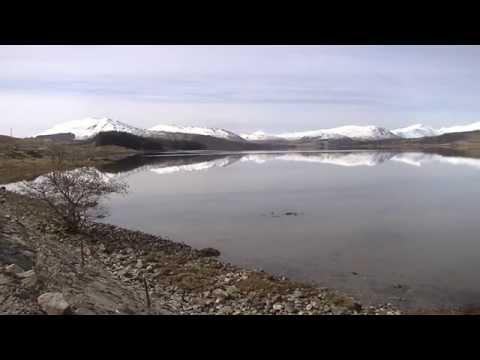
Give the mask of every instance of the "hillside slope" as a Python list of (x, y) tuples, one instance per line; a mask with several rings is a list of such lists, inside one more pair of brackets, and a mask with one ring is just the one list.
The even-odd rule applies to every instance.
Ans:
[(347, 145), (338, 145), (337, 148), (364, 149), (390, 149), (403, 151), (408, 150), (435, 152), (463, 156), (480, 157), (480, 131), (474, 131), (472, 132), (450, 133), (437, 136), (414, 139), (392, 139), (377, 141), (357, 142), (353, 142)]

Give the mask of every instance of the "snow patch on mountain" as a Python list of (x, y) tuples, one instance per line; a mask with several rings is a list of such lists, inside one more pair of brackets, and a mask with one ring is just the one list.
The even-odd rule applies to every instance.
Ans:
[(443, 134), (459, 132), (479, 131), (480, 129), (480, 122), (471, 123), (471, 124), (455, 126), (447, 127), (443, 127), (438, 130), (439, 134)]
[(307, 137), (310, 138), (319, 138), (327, 140), (330, 139), (346, 139), (346, 138), (362, 140), (377, 140), (395, 138), (396, 136), (387, 129), (375, 126), (361, 126), (349, 125), (335, 128), (296, 132), (284, 133), (275, 135), (271, 134), (267, 134), (261, 131), (258, 131), (251, 134), (242, 134), (242, 137), (248, 140), (272, 140), (276, 139), (297, 140)]
[(420, 124), (416, 124), (403, 128), (392, 130), (392, 133), (401, 137), (409, 139), (412, 138), (420, 138), (424, 137), (437, 136), (450, 133), (456, 133), (474, 131), (480, 131), (480, 122), (471, 123), (471, 124), (455, 126), (448, 127), (444, 127), (437, 129)]
[(101, 132), (116, 131), (129, 133), (140, 136), (148, 136), (149, 132), (145, 130), (128, 125), (116, 120), (113, 120), (109, 118), (97, 118), (92, 117), (83, 119), (71, 121), (59, 124), (47, 130), (37, 134), (36, 136), (50, 135), (64, 133), (73, 133), (76, 140), (84, 140), (93, 137)]
[(191, 126), (186, 126), (164, 125), (160, 124), (149, 129), (151, 131), (156, 131), (174, 133), (194, 134), (199, 135), (203, 135), (237, 141), (243, 141), (244, 139), (238, 135), (230, 131), (224, 129), (216, 128), (197, 127)]
[(241, 137), (247, 140), (252, 141), (260, 141), (273, 140), (277, 140), (282, 139), (278, 136), (274, 135), (265, 133), (264, 131), (256, 131), (256, 132), (249, 134), (240, 134)]
[(370, 125), (364, 126), (349, 125), (335, 128), (301, 132), (288, 133), (279, 135), (280, 136), (289, 139), (299, 139), (305, 137), (319, 137), (327, 139), (332, 139), (346, 137), (353, 139), (366, 140), (378, 140), (382, 139), (395, 138), (396, 136), (388, 130), (380, 127)]
[(439, 135), (439, 131), (427, 126), (420, 124), (415, 124), (410, 126), (393, 130), (392, 129), (392, 133), (403, 138), (408, 138), (406, 139), (415, 138), (419, 138), (426, 137), (435, 136)]

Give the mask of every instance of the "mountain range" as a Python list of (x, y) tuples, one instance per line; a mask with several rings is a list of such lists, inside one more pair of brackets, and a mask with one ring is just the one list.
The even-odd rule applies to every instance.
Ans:
[(391, 130), (381, 127), (370, 125), (364, 126), (350, 125), (333, 128), (275, 134), (269, 134), (262, 131), (258, 131), (248, 134), (237, 134), (226, 129), (201, 127), (168, 125), (158, 125), (148, 129), (144, 129), (133, 126), (108, 118), (86, 118), (62, 123), (40, 133), (36, 136), (44, 136), (69, 133), (73, 134), (76, 140), (84, 140), (92, 138), (103, 132), (124, 132), (143, 137), (170, 138), (174, 133), (177, 137), (183, 135), (197, 135), (238, 142), (296, 141), (302, 139), (333, 140), (363, 140), (367, 141), (391, 139), (412, 139), (435, 136), (451, 133), (473, 131), (480, 130), (480, 122), (458, 126), (444, 127), (437, 129), (420, 124), (416, 124), (403, 128)]

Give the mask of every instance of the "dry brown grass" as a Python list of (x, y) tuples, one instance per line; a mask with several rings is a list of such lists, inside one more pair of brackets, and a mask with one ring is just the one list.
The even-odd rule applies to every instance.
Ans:
[(80, 166), (97, 166), (135, 154), (136, 152), (128, 149), (112, 146), (96, 147), (92, 145), (84, 144), (80, 145), (76, 144), (64, 144), (52, 143), (51, 141), (31, 139), (16, 139), (0, 136), (0, 184), (4, 184), (24, 180), (28, 180), (49, 172), (53, 167), (51, 152), (52, 147), (60, 147), (64, 152), (70, 168), (74, 168)]
[(310, 288), (304, 284), (297, 283), (292, 281), (287, 281), (283, 282), (275, 281), (268, 275), (264, 273), (253, 272), (245, 279), (240, 280), (236, 285), (240, 290), (247, 293), (253, 291), (261, 292), (266, 293), (272, 293), (285, 294), (293, 291), (298, 288), (300, 288), (303, 290), (307, 290)]

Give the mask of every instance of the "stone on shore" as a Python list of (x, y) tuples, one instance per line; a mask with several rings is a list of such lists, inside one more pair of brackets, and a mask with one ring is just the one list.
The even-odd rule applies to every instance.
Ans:
[(37, 301), (42, 310), (49, 315), (67, 315), (70, 311), (70, 306), (65, 300), (62, 293), (44, 293), (38, 297)]

